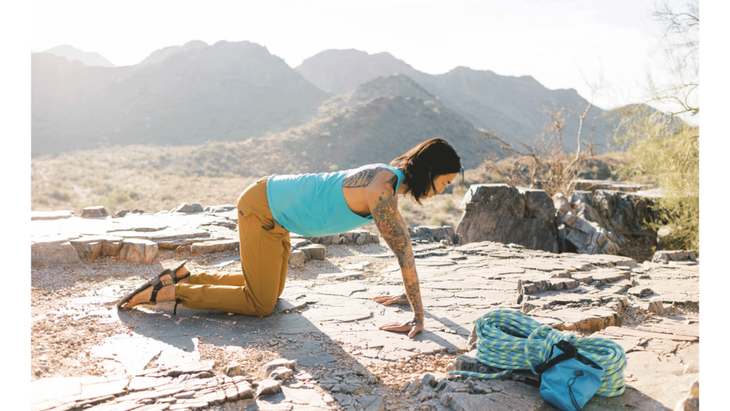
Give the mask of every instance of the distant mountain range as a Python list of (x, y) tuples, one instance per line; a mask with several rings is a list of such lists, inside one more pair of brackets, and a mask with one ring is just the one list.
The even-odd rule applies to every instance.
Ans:
[(115, 67), (114, 64), (96, 52), (85, 52), (69, 45), (61, 45), (45, 51), (47, 53), (66, 58), (68, 61), (72, 61), (76, 60), (87, 66), (111, 67)]
[[(298, 171), (323, 171), (378, 161), (387, 162), (415, 144), (431, 137), (441, 136), (453, 142), (469, 167), (477, 166), (488, 151), (499, 154), (497, 145), (483, 140), (479, 128), (491, 128), (508, 141), (535, 141), (548, 118), (539, 108), (565, 104), (580, 112), (589, 103), (572, 90), (548, 90), (530, 76), (514, 77), (460, 67), (439, 76), (422, 73), (387, 53), (370, 55), (358, 50), (328, 50), (313, 56), (294, 69), (259, 45), (248, 42), (220, 42), (210, 45), (199, 41), (157, 50), (136, 66), (102, 67), (48, 52), (32, 54), (32, 156), (126, 144), (198, 145), (207, 141), (234, 142), (248, 154), (274, 168), (269, 172)], [(591, 123), (595, 120), (594, 141), (604, 148), (612, 125), (599, 117), (604, 111), (594, 106), (584, 127), (584, 141), (590, 136)], [(573, 149), (578, 124), (574, 116), (565, 126), (564, 148)], [(241, 172), (251, 160), (242, 159)], [(266, 156), (278, 161), (263, 161)]]
[[(565, 105), (577, 112), (582, 112), (589, 103), (573, 89), (549, 90), (530, 76), (500, 76), (491, 71), (478, 71), (463, 67), (458, 67), (445, 74), (431, 75), (419, 71), (388, 53), (369, 54), (353, 49), (347, 50), (327, 50), (308, 59), (295, 69), (311, 82), (326, 91), (336, 94), (347, 93), (372, 78), (396, 73), (408, 76), (450, 108), (479, 128), (489, 128), (509, 142), (516, 143), (517, 139), (524, 141), (533, 141), (541, 132), (549, 117), (539, 109)], [(587, 142), (590, 135), (591, 125), (595, 122), (594, 141), (605, 151), (606, 136), (612, 131), (613, 126), (599, 117), (605, 110), (593, 106), (586, 119), (583, 135)], [(574, 150), (577, 144), (578, 120), (576, 115), (568, 120), (564, 130), (564, 148)]]

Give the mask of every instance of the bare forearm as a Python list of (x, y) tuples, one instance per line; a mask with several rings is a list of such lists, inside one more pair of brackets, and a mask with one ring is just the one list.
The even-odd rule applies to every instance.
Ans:
[(379, 231), (388, 245), (397, 257), (401, 270), (402, 276), (407, 298), (413, 310), (415, 320), (422, 325), (424, 316), (420, 290), (419, 281), (415, 265), (415, 261), (412, 250), (410, 237), (405, 224), (399, 216), (395, 199), (391, 196), (383, 195), (378, 200), (372, 211), (373, 218)]
[(405, 270), (401, 269), (403, 281), (405, 289), (405, 293), (413, 311), (415, 321), (420, 324), (423, 324), (424, 320), (424, 312), (421, 297), (419, 279), (414, 265), (413, 270)]

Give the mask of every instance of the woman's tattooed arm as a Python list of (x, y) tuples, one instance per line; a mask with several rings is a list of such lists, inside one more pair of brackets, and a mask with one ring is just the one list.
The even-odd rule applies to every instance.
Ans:
[(415, 261), (412, 250), (411, 241), (407, 228), (399, 213), (392, 184), (398, 179), (394, 175), (386, 184), (380, 186), (374, 196), (374, 203), (371, 207), (371, 211), (375, 224), (385, 241), (397, 257), (400, 266), (407, 299), (412, 307), (415, 323), (422, 327), (424, 322), (424, 313), (421, 298), (419, 281), (415, 266)]

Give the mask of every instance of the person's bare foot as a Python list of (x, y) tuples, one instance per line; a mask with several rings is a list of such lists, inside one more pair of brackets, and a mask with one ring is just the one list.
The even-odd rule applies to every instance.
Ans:
[[(135, 295), (128, 301), (120, 307), (125, 308), (131, 308), (138, 304), (149, 303), (152, 294), (153, 288), (151, 285)], [(158, 292), (156, 298), (156, 302), (173, 301), (175, 300), (174, 290), (175, 284), (174, 284), (161, 288)], [(174, 273), (176, 278), (182, 277), (189, 272), (186, 267), (183, 266)], [(178, 281), (178, 283), (189, 283), (189, 277)], [(172, 279), (169, 274), (162, 276), (162, 279)]]

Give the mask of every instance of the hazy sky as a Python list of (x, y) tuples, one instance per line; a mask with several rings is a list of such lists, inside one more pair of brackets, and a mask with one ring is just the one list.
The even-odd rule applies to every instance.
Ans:
[(423, 72), (440, 75), (462, 65), (476, 70), (491, 70), (501, 75), (531, 75), (548, 88), (574, 88), (589, 100), (592, 95), (583, 77), (592, 82), (602, 75), (605, 85), (612, 86), (594, 101), (599, 106), (607, 109), (641, 98), (641, 84), (649, 67), (653, 41), (649, 14), (654, 0), (519, 0), (501, 1), (430, 0), (344, 1), (340, 0), (256, 1), (234, 0), (210, 1), (128, 0), (122, 1), (32, 0), (32, 51), (39, 52), (66, 43), (87, 52), (97, 52), (118, 66), (137, 64), (157, 49), (199, 39), (211, 44), (220, 41), (250, 41), (267, 47), (272, 54), (282, 58), (292, 67), (323, 50), (353, 48), (371, 53), (388, 52)]

